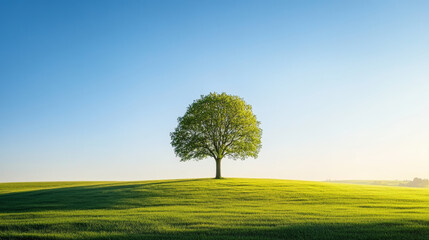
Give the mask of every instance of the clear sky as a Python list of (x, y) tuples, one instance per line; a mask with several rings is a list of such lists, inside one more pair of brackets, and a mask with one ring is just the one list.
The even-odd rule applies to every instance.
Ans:
[(251, 104), (264, 129), (260, 158), (242, 161), (224, 160), (222, 170), (224, 177), (255, 177), (314, 180), (341, 179), (411, 179), (415, 177), (429, 178), (429, 1), (342, 1), (253, 1), (249, 0), (185, 1), (39, 1), (1, 0), (0, 9), (0, 181), (105, 180), (133, 180), (204, 177), (215, 177), (215, 162), (211, 159), (181, 163), (174, 155), (169, 136), (177, 124), (177, 118), (185, 113), (187, 106), (200, 95), (215, 91), (238, 95)]

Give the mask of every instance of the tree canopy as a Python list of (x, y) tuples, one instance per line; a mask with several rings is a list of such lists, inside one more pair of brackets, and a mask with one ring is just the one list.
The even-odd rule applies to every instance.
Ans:
[(178, 125), (174, 132), (170, 133), (171, 139), (171, 143), (177, 156), (183, 161), (194, 159), (199, 160), (209, 157), (215, 158), (216, 164), (216, 178), (220, 178), (220, 162), (225, 157), (244, 160), (247, 157), (257, 158), (259, 152), (261, 148), (261, 140), (262, 130), (258, 121), (252, 111), (252, 106), (246, 103), (242, 98), (224, 93), (210, 93), (194, 101), (188, 108), (184, 116), (178, 118)]

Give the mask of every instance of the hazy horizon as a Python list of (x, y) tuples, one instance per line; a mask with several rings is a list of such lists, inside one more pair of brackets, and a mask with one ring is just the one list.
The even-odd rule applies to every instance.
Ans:
[(429, 177), (429, 1), (274, 1), (0, 1), (0, 26), (2, 30), (0, 41), (0, 182), (46, 181), (140, 180), (215, 177), (215, 163), (213, 159), (179, 162), (170, 144), (170, 134), (192, 100), (211, 92), (224, 92), (239, 96), (252, 106), (263, 130), (261, 151), (258, 159), (235, 160), (225, 159), (222, 163), (223, 177), (268, 178), (308, 180), (409, 180)]

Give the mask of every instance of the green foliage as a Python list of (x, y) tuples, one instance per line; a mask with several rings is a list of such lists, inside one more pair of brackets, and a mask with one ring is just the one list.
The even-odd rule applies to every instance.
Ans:
[(0, 239), (90, 239), (94, 240), (109, 239), (227, 239), (255, 239), (386, 239), (393, 240), (406, 239), (427, 240), (429, 235), (429, 193), (427, 189), (343, 184), (299, 181), (257, 179), (192, 179), (134, 182), (75, 182), (53, 183), (0, 183)]
[(244, 102), (245, 101), (237, 96), (228, 95), (225, 93), (219, 94), (215, 93), (211, 93), (194, 101), (188, 108), (184, 116), (178, 118), (178, 125), (174, 132), (171, 133), (171, 143), (174, 148), (176, 154), (183, 161), (194, 159), (200, 160), (209, 157), (219, 160), (225, 157), (229, 157), (233, 159), (244, 159), (247, 157), (257, 157), (261, 146), (261, 139), (262, 131), (259, 126), (260, 125), (252, 111), (252, 107)]

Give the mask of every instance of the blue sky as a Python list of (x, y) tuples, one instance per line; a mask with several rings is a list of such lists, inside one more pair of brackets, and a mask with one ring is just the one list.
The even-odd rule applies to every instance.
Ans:
[(215, 167), (213, 159), (181, 163), (174, 155), (169, 136), (189, 104), (200, 95), (215, 91), (239, 95), (252, 105), (264, 131), (260, 158), (242, 161), (224, 160), (222, 170), (225, 177), (256, 177), (315, 180), (338, 179), (410, 179), (414, 177), (429, 177), (429, 1), (0, 1), (0, 181), (105, 180), (132, 180), (203, 177), (214, 177)]

